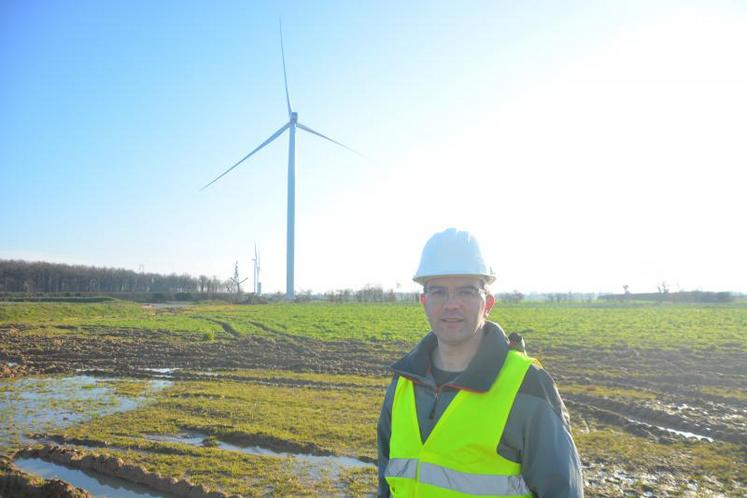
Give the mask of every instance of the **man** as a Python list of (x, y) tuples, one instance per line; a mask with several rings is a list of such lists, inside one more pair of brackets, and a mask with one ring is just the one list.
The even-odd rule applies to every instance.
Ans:
[(486, 287), (496, 279), (482, 257), (478, 243), (472, 235), (452, 228), (434, 235), (426, 244), (414, 280), (424, 286), (420, 299), (432, 329), (410, 353), (392, 366), (394, 376), (386, 394), (378, 425), (379, 477), (379, 496), (458, 497), (474, 496), (583, 497), (583, 484), (579, 459), (571, 436), (567, 412), (551, 377), (522, 352), (511, 349), (501, 326), (486, 320), (495, 300)]

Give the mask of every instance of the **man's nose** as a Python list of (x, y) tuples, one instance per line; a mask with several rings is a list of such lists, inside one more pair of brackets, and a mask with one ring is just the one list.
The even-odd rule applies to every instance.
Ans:
[(444, 303), (444, 306), (457, 307), (459, 306), (461, 302), (460, 301), (457, 296), (456, 292), (447, 292)]

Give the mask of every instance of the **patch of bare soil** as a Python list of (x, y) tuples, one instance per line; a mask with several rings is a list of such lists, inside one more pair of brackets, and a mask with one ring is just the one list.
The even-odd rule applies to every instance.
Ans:
[(300, 371), (370, 375), (385, 375), (387, 366), (405, 349), (404, 345), (385, 343), (372, 344), (360, 341), (327, 342), (275, 333), (270, 336), (236, 335), (227, 340), (199, 342), (165, 341), (161, 335), (148, 330), (131, 330), (89, 329), (84, 335), (72, 334), (65, 336), (26, 335), (16, 327), (2, 327), (0, 331), (0, 362), (13, 362), (23, 373), (70, 373), (77, 369), (114, 371), (123, 373), (150, 368), (176, 368), (192, 370), (261, 368)]

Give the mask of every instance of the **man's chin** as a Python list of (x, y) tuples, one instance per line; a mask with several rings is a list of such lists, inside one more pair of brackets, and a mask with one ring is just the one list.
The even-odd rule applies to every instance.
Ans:
[(469, 341), (474, 335), (472, 332), (464, 330), (463, 328), (456, 329), (446, 328), (441, 328), (433, 331), (439, 340), (439, 342), (443, 342), (449, 344), (460, 344)]

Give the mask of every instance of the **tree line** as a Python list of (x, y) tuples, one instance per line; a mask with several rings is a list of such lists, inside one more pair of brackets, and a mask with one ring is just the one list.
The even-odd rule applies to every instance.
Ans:
[(185, 274), (173, 274), (165, 275), (153, 273), (141, 273), (130, 270), (44, 262), (29, 262), (21, 260), (0, 260), (0, 293), (60, 293), (69, 292), (92, 293), (183, 293), (198, 292), (204, 294), (214, 294), (232, 292), (233, 282), (203, 275), (196, 277)]
[(734, 295), (730, 292), (694, 291), (687, 291), (671, 292), (665, 287), (660, 287), (658, 293), (633, 293), (627, 292), (624, 294), (609, 294), (599, 296), (599, 299), (609, 301), (647, 301), (670, 302), (693, 303), (729, 303), (734, 301)]
[[(195, 277), (188, 275), (146, 273), (123, 269), (43, 262), (31, 262), (20, 260), (0, 260), (0, 295), (19, 294), (44, 295), (96, 294), (140, 301), (152, 301), (156, 302), (169, 300), (186, 301), (217, 297), (239, 303), (263, 303), (285, 300), (285, 295), (281, 292), (257, 296), (251, 293), (247, 294), (237, 284), (239, 278), (221, 280), (215, 276), (202, 275)], [(328, 292), (322, 295), (314, 294), (309, 290), (299, 292), (296, 296), (296, 302), (320, 300), (339, 303), (352, 302), (374, 302), (417, 301), (417, 294), (396, 294), (393, 290), (385, 291), (379, 286), (367, 285), (360, 290), (346, 289)]]

